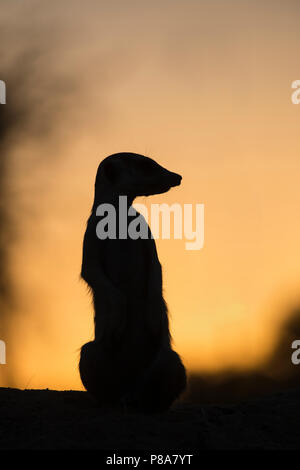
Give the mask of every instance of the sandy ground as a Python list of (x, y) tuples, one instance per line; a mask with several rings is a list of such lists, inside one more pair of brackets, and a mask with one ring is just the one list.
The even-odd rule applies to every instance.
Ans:
[(103, 410), (93, 403), (85, 392), (38, 390), (20, 390), (1, 388), (0, 393), (0, 449), (98, 449), (121, 450), (127, 449), (167, 451), (165, 450), (219, 449), (300, 449), (300, 388), (234, 405), (206, 405), (202, 407), (196, 404), (177, 403), (170, 411), (163, 414), (149, 416), (129, 413), (122, 410)]

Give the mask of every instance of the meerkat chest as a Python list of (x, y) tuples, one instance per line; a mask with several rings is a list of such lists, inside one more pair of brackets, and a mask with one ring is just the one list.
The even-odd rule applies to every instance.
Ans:
[[(83, 252), (83, 266), (86, 271), (99, 269), (115, 284), (127, 291), (138, 292), (142, 295), (146, 291), (148, 282), (150, 277), (157, 278), (159, 285), (161, 282), (160, 276), (161, 268), (157, 254), (155, 241), (153, 238), (149, 227), (144, 219), (138, 219), (143, 222), (139, 228), (137, 221), (137, 217), (129, 217), (127, 226), (128, 230), (119, 235), (119, 228), (118, 223), (116, 223), (114, 232), (101, 239), (97, 236), (97, 225), (99, 222), (99, 217), (91, 216), (88, 223), (84, 241)], [(154, 277), (153, 272), (158, 273), (158, 276)]]
[(155, 241), (152, 239), (138, 239), (134, 240), (129, 238), (122, 240), (109, 240), (104, 254), (105, 260), (106, 270), (110, 278), (118, 285), (135, 288), (139, 287), (142, 290), (146, 288), (150, 272), (154, 264), (160, 265), (156, 252)]

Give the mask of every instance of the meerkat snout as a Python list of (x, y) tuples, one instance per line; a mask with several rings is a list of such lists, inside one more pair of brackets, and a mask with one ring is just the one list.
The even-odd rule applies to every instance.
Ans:
[(178, 186), (180, 185), (182, 180), (182, 176), (176, 173), (172, 173), (171, 175), (172, 181), (172, 187)]

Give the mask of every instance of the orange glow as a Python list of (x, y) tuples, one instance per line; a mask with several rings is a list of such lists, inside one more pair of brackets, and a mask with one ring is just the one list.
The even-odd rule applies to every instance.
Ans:
[[(300, 78), (298, 55), (300, 6), (291, 0), (267, 2), (212, 1), (116, 2), (72, 2), (72, 17), (69, 11), (71, 1), (53, 2), (50, 16), (43, 4), (30, 15), (24, 15), (25, 6), (4, 6), (4, 19), (12, 25), (9, 50), (19, 49), (18, 36), (20, 24), (33, 33), (28, 42), (29, 48), (41, 37), (50, 52), (40, 59), (40, 67), (55, 69), (57, 76), (76, 77), (76, 87), (68, 91), (68, 100), (56, 116), (53, 131), (37, 139), (28, 134), (16, 142), (11, 155), (10, 186), (15, 195), (13, 218), (19, 236), (12, 248), (11, 270), (13, 274), (16, 305), (11, 317), (11, 334), (7, 347), (7, 368), (11, 368), (14, 379), (8, 382), (0, 378), (0, 386), (16, 386), (23, 388), (81, 389), (77, 365), (80, 346), (93, 337), (93, 322), (91, 302), (83, 282), (79, 281), (82, 239), (91, 204), (94, 179), (98, 163), (107, 155), (119, 151), (130, 151), (150, 155), (164, 166), (183, 175), (182, 185), (166, 194), (140, 200), (149, 206), (153, 202), (205, 203), (205, 243), (202, 251), (186, 251), (182, 240), (157, 240), (158, 252), (163, 268), (166, 301), (169, 306), (172, 332), (177, 349), (190, 371), (213, 371), (230, 367), (240, 369), (255, 367), (269, 354), (288, 306), (298, 300), (300, 272), (299, 245), (300, 234), (299, 139), (300, 106), (291, 103), (291, 82)], [(52, 48), (50, 29), (54, 23), (58, 33)]]

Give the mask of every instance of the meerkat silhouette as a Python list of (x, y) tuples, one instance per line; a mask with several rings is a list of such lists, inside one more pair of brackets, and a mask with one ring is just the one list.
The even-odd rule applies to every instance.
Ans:
[[(160, 412), (168, 409), (175, 399), (179, 397), (186, 387), (186, 374), (184, 366), (178, 354), (172, 349), (167, 307), (162, 294), (162, 272), (156, 249), (156, 244), (149, 227), (141, 215), (131, 207), (134, 199), (138, 196), (147, 196), (166, 192), (172, 187), (180, 185), (181, 176), (164, 168), (150, 158), (138, 154), (128, 153), (118, 153), (105, 158), (100, 164), (96, 175), (94, 201), (84, 237), (81, 277), (85, 280), (92, 292), (94, 309), (95, 339), (85, 344), (81, 349), (79, 369), (82, 382), (87, 391), (103, 405), (124, 405), (131, 409), (146, 412)], [(119, 196), (126, 196), (127, 226), (138, 217), (139, 221), (143, 219), (147, 232), (147, 237), (132, 237), (119, 233), (120, 221), (124, 214), (120, 213)], [(97, 207), (104, 204), (108, 204), (115, 209), (115, 237), (97, 237), (97, 225), (104, 217), (98, 215)]]

